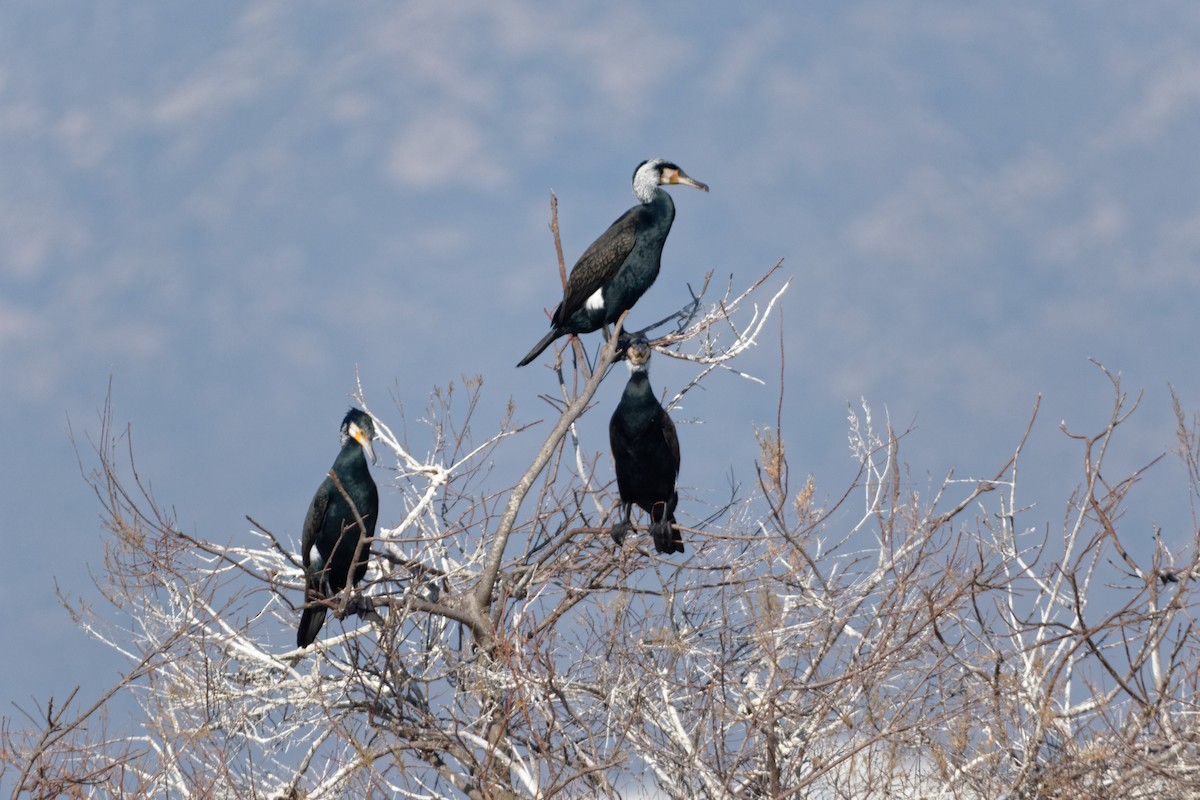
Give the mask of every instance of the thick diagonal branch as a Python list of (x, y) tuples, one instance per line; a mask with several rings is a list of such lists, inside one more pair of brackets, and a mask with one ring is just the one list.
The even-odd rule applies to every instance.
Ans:
[(561, 415), (531, 464), (512, 491), (488, 553), (482, 574), (475, 590), (474, 598), (477, 608), (484, 613), (489, 608), (506, 546), (522, 502), (572, 424), (583, 412), (598, 388), (610, 364), (614, 361), (619, 339), (627, 311), (617, 321), (614, 333), (602, 347), (595, 369), (579, 394)]

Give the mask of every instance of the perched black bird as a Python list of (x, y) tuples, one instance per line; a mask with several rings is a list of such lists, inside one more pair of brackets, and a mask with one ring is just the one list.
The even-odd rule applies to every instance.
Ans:
[(674, 524), (674, 513), (677, 503), (676, 480), (680, 466), (680, 449), (674, 424), (655, 396), (649, 382), (648, 370), (651, 348), (644, 337), (637, 335), (631, 338), (625, 355), (631, 374), (609, 426), (610, 442), (624, 518), (610, 530), (613, 540), (620, 545), (631, 528), (631, 506), (635, 503), (651, 515), (650, 531), (657, 551), (661, 553), (685, 552), (681, 534)]
[(363, 545), (358, 561), (350, 568), (361, 539), (374, 536), (378, 517), (378, 490), (368, 468), (366, 456), (375, 461), (372, 441), (376, 433), (372, 419), (362, 411), (352, 407), (342, 422), (340, 432), (341, 449), (330, 471), (346, 494), (339, 489), (332, 476), (326, 476), (313, 498), (303, 525), (302, 558), (306, 579), (306, 604), (298, 627), (297, 645), (304, 648), (314, 641), (323, 624), (327, 608), (320, 605), (307, 605), (310, 601), (331, 598), (340, 591), (359, 582), (365, 574), (367, 566), (367, 545)]
[(661, 159), (643, 161), (634, 172), (633, 190), (640, 203), (623, 214), (584, 252), (570, 273), (562, 300), (552, 315), (551, 329), (519, 363), (518, 367), (528, 364), (539, 355), (556, 339), (564, 335), (592, 332), (607, 324), (612, 324), (646, 292), (656, 279), (660, 268), (662, 250), (675, 216), (674, 204), (669, 194), (659, 189), (659, 185), (684, 184), (708, 192), (708, 186), (689, 177), (677, 165)]

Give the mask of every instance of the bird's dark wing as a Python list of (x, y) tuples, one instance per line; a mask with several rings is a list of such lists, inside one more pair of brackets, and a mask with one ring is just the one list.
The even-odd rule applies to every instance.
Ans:
[(668, 447), (671, 457), (674, 469), (674, 474), (677, 479), (679, 473), (681, 460), (679, 443), (675, 426), (668, 413), (664, 410), (662, 417), (662, 429), (663, 437)]
[(617, 434), (618, 417), (616, 413), (610, 418), (609, 427), (610, 451), (613, 456), (614, 460), (620, 457), (618, 453), (621, 443)]
[[(301, 553), (305, 574), (305, 604), (321, 597), (326, 583), (323, 565), (312, 565), (310, 555), (322, 531), (329, 503), (329, 493), (325, 482), (320, 486), (311, 503), (303, 525)], [(326, 615), (325, 607), (304, 607), (298, 628), (297, 645), (302, 648), (311, 644), (319, 633)]]
[(598, 289), (613, 279), (635, 245), (644, 207), (638, 206), (629, 210), (617, 220), (598, 238), (592, 243), (575, 264), (568, 278), (563, 300), (555, 311), (552, 321), (554, 325), (562, 325), (574, 315)]
[(638, 464), (638, 437), (632, 435), (627, 431), (623, 430), (618, 421), (618, 415), (614, 414), (610, 421), (609, 427), (610, 449), (615, 462), (631, 465)]
[[(324, 606), (304, 608), (297, 630), (297, 646), (301, 648), (309, 646), (317, 637), (325, 619), (327, 610)], [(306, 601), (313, 598), (306, 598)]]
[(322, 531), (329, 501), (329, 497), (324, 484), (321, 485), (313, 499), (303, 524), (301, 553), (302, 563), (306, 569), (312, 566), (310, 562), (310, 553)]

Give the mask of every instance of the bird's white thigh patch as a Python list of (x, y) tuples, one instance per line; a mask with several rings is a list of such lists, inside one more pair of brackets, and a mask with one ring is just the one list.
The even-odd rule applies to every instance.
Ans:
[(602, 292), (602, 289), (598, 289), (585, 301), (585, 308), (590, 311), (604, 310), (604, 300)]

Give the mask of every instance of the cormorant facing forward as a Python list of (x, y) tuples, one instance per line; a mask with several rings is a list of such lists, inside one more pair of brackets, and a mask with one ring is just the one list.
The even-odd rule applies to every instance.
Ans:
[(651, 515), (650, 531), (657, 551), (661, 553), (685, 552), (681, 534), (674, 524), (674, 513), (677, 503), (676, 480), (680, 466), (680, 449), (674, 424), (655, 396), (649, 382), (648, 370), (651, 348), (644, 337), (637, 335), (631, 338), (626, 355), (631, 374), (609, 426), (611, 447), (624, 519), (611, 529), (611, 537), (620, 546), (632, 526), (630, 522), (631, 506), (635, 503)]
[(341, 448), (331, 469), (345, 495), (329, 475), (324, 479), (313, 498), (303, 525), (302, 558), (306, 581), (305, 605), (298, 628), (297, 645), (304, 648), (314, 641), (324, 622), (327, 608), (310, 602), (331, 598), (341, 591), (358, 583), (366, 572), (368, 546), (364, 544), (358, 560), (351, 568), (360, 540), (374, 536), (378, 514), (378, 491), (368, 467), (366, 456), (375, 462), (372, 441), (376, 433), (372, 419), (361, 410), (352, 408), (345, 416), (340, 429)]
[(640, 203), (623, 214), (584, 252), (570, 273), (562, 300), (552, 315), (551, 329), (517, 365), (524, 366), (541, 354), (555, 339), (567, 334), (588, 333), (615, 322), (623, 312), (631, 308), (656, 279), (660, 268), (662, 250), (675, 216), (675, 208), (669, 193), (658, 188), (662, 185), (679, 184), (691, 186), (707, 192), (708, 186), (689, 177), (677, 165), (662, 159), (643, 161), (634, 172), (633, 190)]

